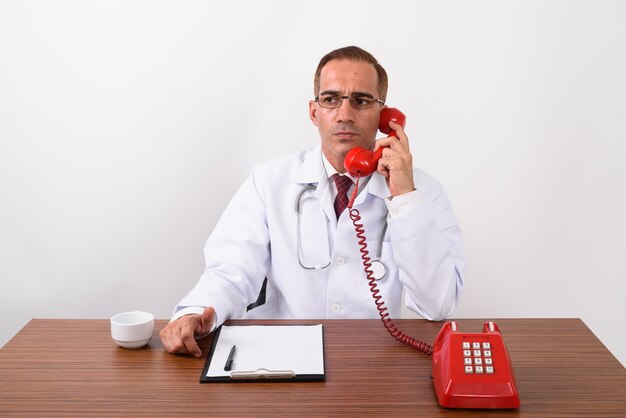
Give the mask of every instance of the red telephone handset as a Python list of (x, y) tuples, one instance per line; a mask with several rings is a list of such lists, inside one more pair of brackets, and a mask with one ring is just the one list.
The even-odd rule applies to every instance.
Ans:
[[(348, 152), (344, 160), (344, 166), (347, 172), (354, 177), (359, 177), (371, 175), (376, 170), (378, 161), (381, 157), (383, 148), (379, 148), (377, 151), (373, 152), (368, 149), (359, 147), (355, 147)], [(406, 123), (406, 116), (399, 110), (395, 108), (383, 108), (380, 114), (379, 129), (381, 132), (390, 136), (396, 137), (396, 133), (389, 127), (389, 122), (392, 121), (404, 127)]]

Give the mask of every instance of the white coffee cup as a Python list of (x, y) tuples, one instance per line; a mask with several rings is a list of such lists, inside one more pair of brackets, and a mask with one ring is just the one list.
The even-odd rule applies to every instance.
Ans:
[(111, 318), (111, 336), (119, 346), (132, 349), (142, 347), (148, 344), (154, 332), (154, 316), (150, 313), (139, 311), (119, 313)]

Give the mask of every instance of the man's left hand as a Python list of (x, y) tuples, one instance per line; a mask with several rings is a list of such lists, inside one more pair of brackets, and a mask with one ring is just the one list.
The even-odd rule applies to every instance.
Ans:
[(377, 171), (386, 178), (389, 189), (392, 197), (408, 193), (415, 190), (413, 175), (412, 158), (409, 148), (409, 141), (402, 127), (394, 122), (390, 121), (389, 126), (396, 132), (397, 138), (389, 137), (376, 141), (374, 151), (382, 147), (388, 147), (383, 150), (382, 156), (378, 163)]

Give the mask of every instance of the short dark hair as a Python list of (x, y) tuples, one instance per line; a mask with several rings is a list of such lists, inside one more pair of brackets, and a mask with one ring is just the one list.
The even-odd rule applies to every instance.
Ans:
[(356, 46), (347, 46), (330, 52), (321, 59), (316, 70), (314, 78), (314, 96), (318, 97), (320, 86), (320, 75), (323, 67), (332, 60), (346, 60), (356, 62), (365, 62), (373, 65), (377, 74), (377, 81), (378, 93), (381, 100), (385, 101), (388, 87), (388, 78), (385, 69), (381, 66), (373, 55), (366, 51)]

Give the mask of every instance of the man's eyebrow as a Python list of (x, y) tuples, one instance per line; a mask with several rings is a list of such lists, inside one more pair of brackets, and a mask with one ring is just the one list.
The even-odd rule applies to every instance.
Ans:
[(374, 95), (370, 94), (372, 93), (362, 92), (354, 92), (350, 95), (355, 96), (365, 96), (370, 98), (374, 98)]
[[(350, 94), (350, 96), (364, 97), (375, 98), (373, 97), (375, 96), (370, 93), (366, 92), (361, 92), (357, 91)], [(343, 96), (343, 95), (340, 91), (332, 90), (327, 90), (319, 93), (320, 97), (322, 95), (339, 95)]]

